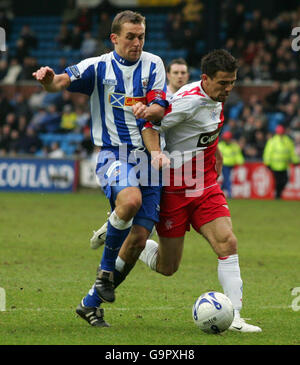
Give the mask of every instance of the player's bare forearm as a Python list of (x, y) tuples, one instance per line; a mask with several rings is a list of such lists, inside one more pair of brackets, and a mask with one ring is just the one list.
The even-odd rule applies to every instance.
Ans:
[(160, 143), (159, 132), (151, 128), (147, 128), (142, 131), (142, 135), (144, 143), (149, 153), (156, 152), (161, 152)]
[(147, 117), (143, 118), (149, 121), (160, 121), (163, 117), (165, 112), (165, 108), (158, 104), (151, 104), (146, 110), (146, 116)]
[(134, 114), (137, 119), (145, 119), (148, 121), (160, 121), (163, 117), (165, 112), (165, 108), (155, 103), (149, 106), (142, 104), (144, 103), (138, 102), (137, 104), (133, 105), (132, 109)]
[(47, 92), (56, 92), (61, 91), (69, 87), (70, 83), (70, 79), (68, 75), (66, 73), (57, 75), (55, 73), (50, 67), (46, 66), (47, 67), (42, 67), (31, 75), (39, 82)]
[(155, 130), (151, 128), (147, 128), (142, 131), (142, 135), (144, 143), (148, 151), (151, 155), (152, 160), (151, 161), (152, 166), (157, 169), (164, 168), (166, 168), (170, 166), (170, 161), (168, 157), (161, 151), (159, 133)]

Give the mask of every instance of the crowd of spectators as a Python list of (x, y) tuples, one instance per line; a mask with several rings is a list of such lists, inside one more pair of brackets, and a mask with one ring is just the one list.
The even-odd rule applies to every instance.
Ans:
[[(293, 11), (284, 11), (274, 16), (268, 17), (259, 10), (246, 11), (244, 3), (228, 0), (223, 0), (221, 12), (222, 46), (241, 61), (237, 80), (258, 84), (269, 82), (272, 86), (272, 90), (263, 101), (254, 94), (247, 100), (242, 100), (238, 93), (234, 90), (225, 106), (226, 124), (224, 130), (230, 130), (234, 138), (240, 145), (246, 160), (261, 160), (264, 147), (267, 140), (272, 134), (279, 123), (285, 126), (287, 132), (296, 143), (296, 149), (300, 156), (300, 86), (298, 82), (300, 74), (300, 59), (291, 46), (291, 29), (296, 26), (300, 26), (300, 7)], [(74, 152), (79, 156), (89, 156), (94, 152), (90, 134), (90, 116), (86, 99), (78, 96), (75, 104), (68, 92), (53, 94), (46, 94), (39, 85), (34, 92), (28, 99), (21, 92), (8, 100), (0, 89), (0, 155), (28, 154), (36, 154), (44, 156), (63, 156), (64, 152), (56, 142), (49, 146), (45, 146), (40, 136), (46, 133), (56, 133), (62, 135), (72, 132), (81, 134), (83, 139)], [(99, 9), (99, 25), (97, 37), (92, 30), (91, 13), (85, 8), (75, 8), (74, 0), (70, 0), (62, 16), (62, 21), (58, 34), (54, 36), (56, 47), (63, 50), (79, 50), (81, 59), (106, 52), (105, 40), (109, 38), (111, 23), (111, 14), (116, 10), (109, 7), (107, 1), (103, 3), (103, 8)], [(165, 28), (166, 38), (174, 49), (185, 47), (188, 51), (188, 62), (192, 68), (199, 67), (200, 63), (199, 51), (194, 44), (204, 37), (204, 24), (205, 4), (200, 0), (183, 0), (168, 13)], [(13, 80), (32, 80), (31, 73), (38, 68), (37, 60), (31, 56), (30, 50), (38, 48), (38, 38), (29, 25), (24, 25), (20, 33), (14, 56), (10, 58), (0, 58), (0, 84), (13, 83)], [(62, 56), (55, 70), (57, 73), (62, 72), (69, 62)], [(0, 10), (0, 25), (10, 29), (9, 19)]]
[(23, 93), (19, 93), (9, 100), (0, 91), (0, 156), (14, 156), (20, 154), (31, 154), (42, 157), (63, 157), (66, 153), (57, 142), (59, 141), (54, 141), (49, 146), (43, 143), (42, 136), (46, 134), (51, 134), (64, 136), (70, 133), (81, 135), (82, 139), (79, 140), (73, 153), (80, 157), (88, 157), (93, 153), (94, 149), (90, 132), (90, 116), (88, 103), (84, 96), (78, 96), (75, 103), (69, 92), (65, 91), (61, 93), (49, 94), (43, 91), (41, 87), (37, 85), (36, 89), (29, 98), (24, 97)]

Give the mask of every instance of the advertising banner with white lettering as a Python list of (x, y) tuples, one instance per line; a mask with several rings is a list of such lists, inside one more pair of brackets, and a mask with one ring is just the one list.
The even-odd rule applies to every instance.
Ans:
[(0, 191), (28, 191), (61, 192), (71, 192), (76, 190), (78, 183), (78, 161), (62, 159), (12, 159), (0, 158)]
[[(262, 163), (258, 162), (248, 162), (243, 165), (235, 167), (232, 172), (232, 194), (233, 198), (265, 199), (274, 199), (274, 180), (273, 175), (269, 169)], [(300, 200), (300, 166), (291, 166), (289, 170), (289, 181), (283, 193), (282, 198), (288, 200)]]

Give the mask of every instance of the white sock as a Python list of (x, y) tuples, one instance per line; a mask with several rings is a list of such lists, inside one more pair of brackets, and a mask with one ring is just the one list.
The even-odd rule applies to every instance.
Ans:
[(139, 257), (140, 260), (142, 261), (149, 267), (153, 270), (156, 271), (156, 266), (158, 250), (158, 243), (153, 240), (149, 240), (149, 238), (146, 242), (146, 245), (144, 249), (141, 253)]
[(127, 222), (120, 218), (119, 218), (114, 209), (114, 211), (110, 214), (108, 221), (109, 219), (110, 224), (115, 228), (119, 230), (124, 230), (130, 227), (131, 227), (133, 219), (131, 219), (128, 221)]
[(243, 283), (240, 275), (240, 271), (238, 255), (234, 254), (226, 257), (218, 257), (218, 277), (221, 285), (222, 285), (224, 293), (231, 301), (233, 305), (235, 312), (235, 316), (239, 316), (239, 313), (242, 307), (242, 299)]

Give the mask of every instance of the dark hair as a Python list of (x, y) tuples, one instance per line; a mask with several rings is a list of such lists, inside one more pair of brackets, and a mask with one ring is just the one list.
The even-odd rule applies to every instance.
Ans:
[(227, 51), (223, 49), (218, 49), (210, 52), (202, 58), (201, 65), (201, 70), (203, 74), (207, 74), (210, 78), (214, 77), (218, 71), (229, 72), (235, 72), (238, 68), (238, 60), (234, 57)]
[(188, 65), (186, 61), (182, 58), (176, 58), (178, 59), (173, 59), (167, 66), (166, 71), (169, 73), (171, 69), (171, 67), (173, 64), (177, 64), (184, 65), (188, 68)]
[(119, 35), (121, 33), (122, 25), (127, 22), (129, 23), (138, 24), (144, 24), (146, 27), (146, 22), (145, 17), (140, 14), (141, 13), (130, 11), (132, 10), (126, 10), (117, 14), (114, 19), (112, 23), (111, 30), (112, 33), (115, 33)]

